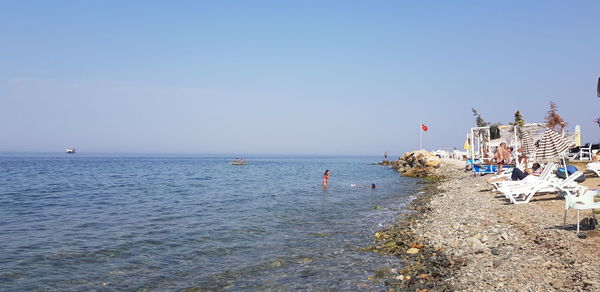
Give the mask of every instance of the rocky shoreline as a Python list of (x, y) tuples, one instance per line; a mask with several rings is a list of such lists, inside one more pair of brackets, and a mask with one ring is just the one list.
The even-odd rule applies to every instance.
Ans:
[[(600, 237), (595, 230), (586, 231), (588, 239), (579, 239), (574, 232), (576, 211), (569, 211), (567, 218), (567, 228), (563, 228), (564, 201), (555, 194), (538, 195), (530, 204), (512, 205), (503, 196), (493, 192), (490, 185), (485, 182), (485, 177), (476, 177), (458, 167), (441, 164), (434, 171), (436, 176), (423, 181), (423, 188), (410, 206), (411, 212), (403, 216), (392, 226), (376, 233), (374, 244), (366, 249), (383, 254), (395, 255), (400, 259), (402, 268), (382, 268), (375, 273), (373, 280), (384, 281), (391, 291), (595, 291), (600, 290), (600, 265), (596, 258)], [(592, 212), (581, 212), (582, 218)]]

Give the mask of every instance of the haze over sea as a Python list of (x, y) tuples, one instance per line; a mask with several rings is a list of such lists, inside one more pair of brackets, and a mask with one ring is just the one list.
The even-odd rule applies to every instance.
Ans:
[[(401, 177), (389, 168), (372, 165), (379, 157), (286, 157), (278, 156), (246, 157), (249, 166), (228, 166), (231, 157), (216, 156), (17, 154), (0, 154), (0, 213), (0, 291), (82, 291), (94, 289), (127, 290), (146, 289), (169, 290), (182, 288), (284, 290), (336, 287), (342, 289), (354, 288), (377, 268), (398, 260), (358, 249), (372, 243), (374, 231), (393, 221), (416, 189), (416, 181)], [(329, 189), (324, 192), (320, 184), (325, 168), (332, 171)], [(351, 188), (350, 183), (366, 186), (375, 183), (378, 188)]]

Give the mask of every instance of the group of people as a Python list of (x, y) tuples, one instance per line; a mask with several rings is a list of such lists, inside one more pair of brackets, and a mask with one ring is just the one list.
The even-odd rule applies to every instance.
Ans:
[[(326, 190), (328, 186), (328, 181), (330, 177), (330, 170), (328, 169), (324, 172), (323, 176), (323, 180), (322, 184), (323, 190)], [(349, 185), (353, 188), (370, 188), (367, 186), (363, 186), (355, 184), (353, 184)], [(371, 189), (375, 189), (376, 187), (377, 186), (373, 183), (370, 187)]]
[[(521, 169), (517, 167), (514, 168), (510, 176), (503, 176), (490, 179), (487, 181), (494, 182), (492, 181), (507, 180), (509, 179), (514, 180), (521, 180), (530, 175), (540, 175), (544, 168), (537, 162), (532, 164), (532, 168), (527, 168)], [(512, 148), (509, 148), (505, 142), (501, 142), (499, 146), (497, 146), (494, 155), (494, 159), (498, 167), (497, 176), (501, 174), (503, 170), (503, 166), (511, 163), (512, 157), (511, 159)], [(527, 156), (523, 153), (522, 148), (518, 149), (521, 154), (518, 158), (520, 164), (526, 166), (528, 162), (527, 160)]]
[[(498, 147), (497, 145), (495, 153), (494, 159), (498, 166), (497, 174), (501, 173), (504, 165), (507, 165), (511, 163), (512, 158), (511, 156), (513, 149), (512, 147), (508, 147), (506, 143), (502, 142)], [(517, 159), (520, 164), (524, 165), (528, 164), (527, 156), (524, 152), (522, 146), (517, 150), (520, 154)]]

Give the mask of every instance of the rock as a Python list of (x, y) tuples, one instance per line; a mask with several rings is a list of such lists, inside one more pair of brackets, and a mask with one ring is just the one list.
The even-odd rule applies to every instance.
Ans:
[(480, 240), (482, 243), (486, 243), (487, 242), (489, 238), (485, 235), (483, 235), (480, 239)]
[(424, 150), (414, 151), (405, 153), (401, 158), (394, 162), (391, 162), (392, 167), (398, 171), (403, 173), (403, 176), (412, 177), (432, 177), (437, 176), (435, 169), (440, 167), (442, 164), (442, 160), (438, 157)]
[(449, 244), (451, 246), (449, 247), (456, 248), (458, 247), (458, 241), (456, 239), (452, 239)]
[(389, 270), (385, 268), (382, 268), (375, 271), (375, 277), (378, 278), (387, 278), (391, 277), (391, 274)]
[(559, 279), (554, 279), (550, 281), (549, 280), (549, 284), (553, 287), (557, 289), (562, 287), (563, 286), (563, 282)]
[(411, 248), (407, 250), (406, 253), (409, 254), (414, 254), (419, 253), (419, 249), (415, 248)]
[(487, 245), (481, 242), (479, 238), (476, 237), (472, 237), (468, 239), (468, 245), (476, 252), (481, 252), (487, 249)]
[(433, 175), (431, 171), (428, 169), (424, 167), (417, 166), (417, 167), (407, 169), (402, 175), (402, 176), (409, 177), (428, 177)]

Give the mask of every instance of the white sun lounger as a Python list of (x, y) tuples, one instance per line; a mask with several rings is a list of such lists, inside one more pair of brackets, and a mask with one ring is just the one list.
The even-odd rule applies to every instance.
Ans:
[(587, 164), (587, 170), (593, 171), (599, 178), (600, 176), (600, 162), (592, 162)]
[(552, 180), (539, 181), (535, 183), (527, 184), (526, 186), (510, 188), (502, 193), (513, 203), (516, 204), (528, 203), (531, 199), (536, 193), (549, 192), (556, 192), (567, 189), (571, 190), (576, 189), (580, 189), (585, 188), (574, 181), (583, 174), (580, 170), (571, 175), (566, 179), (559, 182)]
[(495, 188), (499, 190), (514, 187), (524, 186), (531, 183), (535, 183), (541, 181), (554, 179), (552, 173), (554, 171), (555, 165), (554, 163), (549, 163), (544, 169), (540, 175), (538, 176), (533, 175), (529, 175), (522, 180), (518, 181), (514, 181), (510, 180), (493, 182), (491, 183)]

